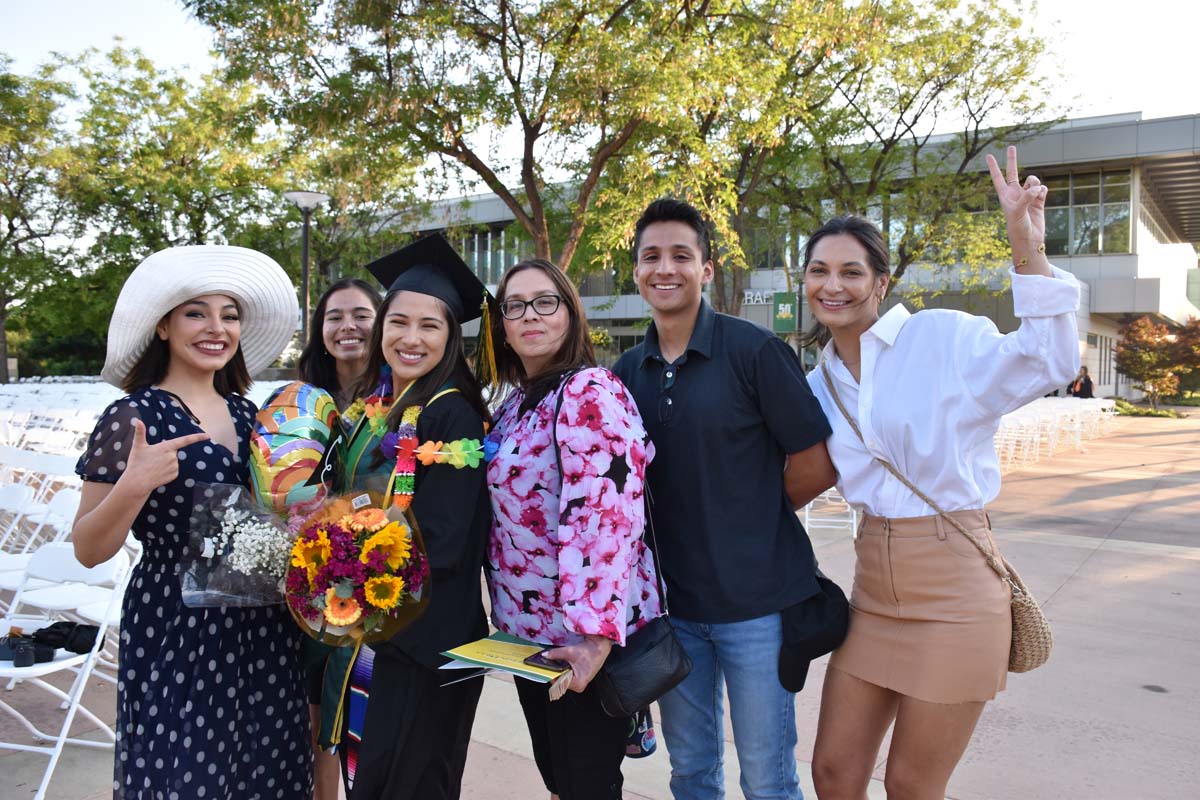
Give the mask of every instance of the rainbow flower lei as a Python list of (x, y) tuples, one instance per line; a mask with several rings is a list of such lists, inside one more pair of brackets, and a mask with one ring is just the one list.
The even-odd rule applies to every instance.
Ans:
[(407, 510), (411, 504), (415, 487), (415, 471), (418, 460), (425, 467), (436, 463), (449, 464), (457, 469), (478, 467), (484, 455), (484, 446), (480, 440), (466, 438), (448, 442), (430, 441), (420, 444), (417, 435), (417, 423), (422, 407), (412, 405), (403, 412), (401, 422), (393, 438), (392, 434), (386, 435), (380, 445), (381, 450), (389, 459), (394, 452), (396, 463), (391, 484), (391, 503), (401, 510)]

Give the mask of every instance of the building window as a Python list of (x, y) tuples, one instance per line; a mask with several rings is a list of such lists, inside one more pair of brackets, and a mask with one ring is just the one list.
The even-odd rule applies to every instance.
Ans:
[(1114, 339), (1108, 336), (1099, 336), (1099, 374), (1096, 382), (1100, 384), (1107, 384), (1111, 382), (1113, 378), (1113, 361)]
[(1104, 253), (1128, 253), (1130, 249), (1130, 171), (1124, 170), (1112, 172), (1090, 172), (1051, 177), (1045, 181), (1048, 191), (1046, 203), (1046, 243), (1048, 255), (1082, 255)]

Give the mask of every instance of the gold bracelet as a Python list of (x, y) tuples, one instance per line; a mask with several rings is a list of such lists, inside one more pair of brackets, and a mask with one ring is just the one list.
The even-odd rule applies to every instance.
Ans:
[[(1028, 265), (1028, 256), (1022, 256), (1014, 265), (1019, 268)], [(1037, 253), (1044, 255), (1047, 249), (1044, 242), (1038, 245), (1036, 249)]]

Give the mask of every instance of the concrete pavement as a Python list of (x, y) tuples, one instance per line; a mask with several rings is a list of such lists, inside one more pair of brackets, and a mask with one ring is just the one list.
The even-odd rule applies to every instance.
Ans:
[[(990, 510), (1000, 546), (1042, 602), (1055, 630), (1055, 652), (1049, 664), (1031, 674), (1010, 676), (1008, 689), (988, 708), (948, 790), (954, 800), (1041, 800), (1158, 800), (1200, 796), (1200, 598), (1200, 414), (1187, 419), (1120, 418), (1115, 433), (1087, 443), (1086, 453), (1064, 453), (1006, 478), (1004, 491)], [(486, 681), (464, 781), (464, 797), (481, 800), (544, 798), (513, 687), (501, 677)], [(107, 799), (112, 753), (68, 748), (56, 773), (49, 797), (61, 800)], [(660, 752), (645, 760), (626, 762), (626, 797), (637, 800), (669, 798), (666, 744), (660, 739)], [(806, 792), (812, 799), (809, 770), (824, 660), (811, 670), (807, 689), (796, 698), (800, 737), (797, 755)], [(30, 754), (0, 753), (0, 798), (31, 798), (46, 759)], [(847, 531), (818, 531), (813, 537), (824, 570), (848, 587), (854, 550)], [(93, 680), (88, 699), (103, 716), (112, 717), (112, 685)], [(741, 798), (731, 733), (727, 730), (726, 796)], [(56, 711), (52, 702), (34, 703), (25, 689), (3, 697), (37, 707), (35, 717), (49, 722)], [(0, 738), (28, 741), (12, 721), (0, 717)], [(870, 797), (883, 798), (882, 783), (874, 782)], [(887, 742), (875, 775), (882, 779)]]

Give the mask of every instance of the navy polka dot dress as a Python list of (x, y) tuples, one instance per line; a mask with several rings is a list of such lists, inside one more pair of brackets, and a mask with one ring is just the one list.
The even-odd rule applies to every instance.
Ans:
[[(119, 664), (114, 798), (144, 800), (309, 798), (312, 792), (309, 723), (299, 658), (299, 633), (283, 605), (258, 608), (188, 608), (182, 604), (177, 566), (186, 552), (193, 493), (196, 483), (248, 483), (249, 436), (256, 406), (238, 395), (226, 398), (238, 435), (237, 454), (209, 440), (181, 449), (179, 477), (152, 493), (131, 528), (145, 549), (124, 597)], [(112, 403), (102, 415), (76, 470), (84, 480), (115, 483), (124, 469), (131, 444), (134, 416), (144, 421), (148, 444), (200, 431), (190, 417), (165, 391), (146, 389)]]

